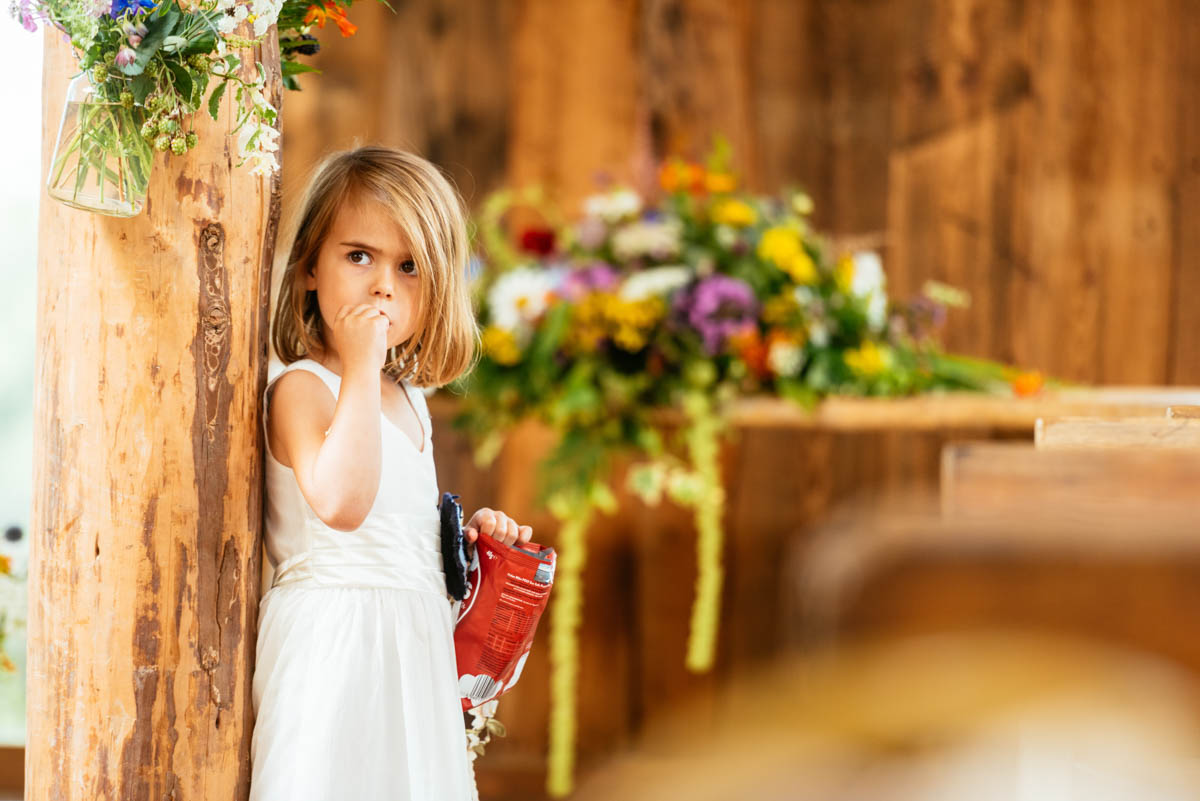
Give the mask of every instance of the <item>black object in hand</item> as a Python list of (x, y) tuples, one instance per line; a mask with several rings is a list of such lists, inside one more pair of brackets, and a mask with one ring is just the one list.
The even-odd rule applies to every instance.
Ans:
[(448, 592), (456, 600), (461, 601), (466, 597), (468, 588), (468, 563), (465, 538), (463, 531), (462, 509), (458, 501), (459, 496), (444, 491), (440, 504), (441, 530), (441, 544), (445, 577)]

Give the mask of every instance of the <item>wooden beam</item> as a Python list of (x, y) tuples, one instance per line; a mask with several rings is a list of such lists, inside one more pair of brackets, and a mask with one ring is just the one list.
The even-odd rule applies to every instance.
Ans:
[[(200, 145), (186, 157), (156, 157), (144, 212), (124, 221), (68, 208), (43, 195), (40, 212), (33, 500), (30, 534), (26, 797), (38, 799), (246, 799), (250, 775), (251, 685), (259, 589), (262, 502), (260, 399), (266, 380), (269, 276), (279, 208), (278, 181), (235, 168), (227, 136), (233, 121), (233, 98), (227, 95), (218, 123), (202, 112), (194, 117)], [(46, 172), (74, 57), (52, 28), (45, 36), (42, 174)], [(256, 75), (256, 59), (268, 68), (270, 100), (279, 104), (279, 57), (272, 28), (262, 52), (244, 60), (244, 77)]]

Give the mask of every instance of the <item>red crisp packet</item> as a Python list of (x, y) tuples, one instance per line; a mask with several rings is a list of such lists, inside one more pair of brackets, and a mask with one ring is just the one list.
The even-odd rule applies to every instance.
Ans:
[(468, 573), (469, 585), (453, 632), (463, 710), (469, 710), (497, 698), (516, 684), (532, 646), (537, 625), (547, 603), (555, 572), (556, 556), (554, 549), (530, 543), (520, 547), (499, 544), (487, 534), (479, 533)]

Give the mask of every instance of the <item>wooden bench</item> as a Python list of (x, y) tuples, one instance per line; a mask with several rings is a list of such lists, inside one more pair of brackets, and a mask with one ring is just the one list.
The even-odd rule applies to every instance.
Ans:
[(1200, 674), (1200, 636), (1194, 622), (1200, 614), (1200, 543), (1196, 522), (1200, 517), (1200, 451), (1132, 449), (1037, 449), (1025, 443), (969, 442), (944, 448), (940, 497), (927, 497), (913, 509), (859, 510), (816, 537), (800, 558), (803, 564), (795, 606), (799, 610), (802, 641), (886, 633), (894, 635), (1001, 625), (1047, 628), (1100, 638), (1165, 655)]
[[(1152, 449), (1173, 448), (1200, 448), (1200, 417), (1168, 417), (1161, 418), (1104, 419), (1100, 418), (1040, 418), (1035, 427), (1035, 444), (1041, 449), (1087, 448), (1148, 448)], [(1168, 414), (1173, 410), (1181, 407), (1169, 407)]]
[(1136, 525), (1150, 508), (1164, 515), (1200, 512), (1200, 452), (1185, 450), (1112, 449), (1101, 452), (1091, 449), (1038, 450), (1024, 443), (973, 442), (952, 444), (943, 449), (941, 481), (942, 512), (951, 519), (976, 519), (1025, 513), (1038, 514), (1054, 521), (1095, 518), (1114, 519)]
[(895, 637), (999, 627), (1051, 631), (1092, 638), (1166, 657), (1200, 676), (1200, 637), (1195, 622), (1200, 616), (1200, 546), (1192, 519), (1146, 511), (1140, 528), (1096, 515), (1071, 521), (1023, 514), (1015, 504), (1007, 516), (972, 520), (940, 518), (934, 509), (922, 523), (909, 519), (820, 532), (799, 558), (803, 563), (791, 608), (797, 610), (796, 642), (808, 646), (882, 636)]

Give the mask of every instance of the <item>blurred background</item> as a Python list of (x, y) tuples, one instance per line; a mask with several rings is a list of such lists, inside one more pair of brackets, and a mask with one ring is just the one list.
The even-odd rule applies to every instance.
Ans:
[[(1200, 7), (1186, 0), (392, 0), (358, 0), (348, 14), (358, 33), (320, 32), (319, 75), (302, 75), (283, 106), (283, 232), (311, 168), (328, 151), (372, 142), (413, 149), (444, 167), (474, 210), (493, 189), (539, 184), (573, 217), (588, 194), (617, 183), (652, 191), (658, 163), (671, 155), (702, 160), (717, 135), (730, 141), (735, 169), (753, 192), (803, 186), (815, 202), (814, 224), (839, 241), (881, 254), (891, 296), (904, 299), (932, 278), (970, 291), (970, 312), (951, 315), (942, 336), (948, 350), (1014, 363), (1069, 380), (1108, 385), (1200, 385), (1200, 229), (1191, 222), (1200, 205)], [(1024, 445), (1033, 430), (981, 420), (969, 425), (819, 430), (759, 426), (738, 431), (721, 456), (727, 491), (726, 578), (716, 670), (697, 676), (682, 667), (695, 559), (691, 514), (667, 505), (649, 512), (630, 497), (591, 528), (581, 644), (578, 797), (662, 798), (1194, 798), (1200, 743), (1196, 702), (1200, 560), (1190, 540), (1191, 463), (1163, 473), (1139, 514), (1118, 521), (1086, 510), (1123, 489), (1072, 498), (1081, 516), (1066, 523), (1022, 506), (1015, 494), (981, 520), (946, 523), (937, 489), (947, 443), (966, 438)], [(11, 160), (1, 195), (5, 269), (0, 524), (19, 533), (28, 525), (36, 209), (42, 194), (32, 157), (40, 135), (37, 81), (5, 89), (22, 107), (2, 130)], [(498, 715), (510, 731), (476, 762), (483, 798), (535, 799), (544, 793), (548, 664), (537, 646), (519, 686), (502, 700)], [(434, 406), (439, 479), (470, 505), (502, 508), (553, 538), (554, 520), (535, 506), (523, 470), (548, 448), (536, 429), (518, 433), (489, 472), (474, 468), (468, 443)], [(0, 44), (5, 75), (32, 74), (40, 39), (9, 23)], [(0, 700), (0, 713), (19, 722), (18, 700)], [(1137, 529), (1138, 549), (1099, 546), (1127, 539)]]

